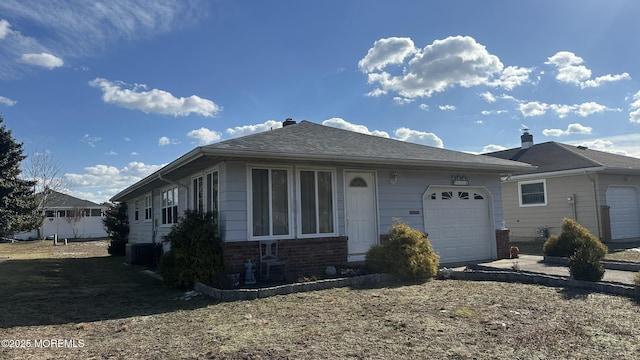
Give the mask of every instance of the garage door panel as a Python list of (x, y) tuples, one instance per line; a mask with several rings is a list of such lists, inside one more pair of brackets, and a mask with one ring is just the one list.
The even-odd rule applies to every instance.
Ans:
[(445, 189), (425, 194), (424, 202), (425, 206), (424, 211), (425, 227), (435, 251), (440, 254), (440, 263), (446, 263), (468, 261), (492, 258), (491, 233), (491, 227), (488, 197), (479, 190), (466, 189), (462, 191), (458, 189)]
[(631, 186), (610, 186), (606, 192), (607, 204), (609, 207), (611, 231), (612, 239), (622, 239), (640, 237), (640, 206), (637, 189)]

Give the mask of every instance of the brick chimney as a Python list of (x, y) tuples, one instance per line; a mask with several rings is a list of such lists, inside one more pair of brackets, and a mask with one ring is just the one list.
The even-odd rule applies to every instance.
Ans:
[(296, 120), (295, 122), (294, 120), (290, 118), (286, 118), (286, 120), (282, 123), (283, 127), (286, 127), (287, 126), (296, 124)]
[(533, 138), (528, 129), (524, 128), (526, 129), (522, 129), (523, 133), (521, 136), (521, 149), (527, 149), (534, 145)]

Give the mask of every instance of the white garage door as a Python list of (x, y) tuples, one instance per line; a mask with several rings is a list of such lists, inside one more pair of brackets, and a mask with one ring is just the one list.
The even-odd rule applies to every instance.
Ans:
[(425, 194), (423, 199), (424, 207), (425, 229), (434, 248), (440, 255), (440, 263), (448, 263), (488, 259), (492, 258), (493, 249), (489, 208), (489, 199), (485, 192), (480, 189), (464, 188), (430, 188)]
[(607, 204), (610, 208), (610, 218), (612, 239), (623, 239), (640, 237), (640, 209), (636, 187), (624, 186), (610, 186), (606, 192)]

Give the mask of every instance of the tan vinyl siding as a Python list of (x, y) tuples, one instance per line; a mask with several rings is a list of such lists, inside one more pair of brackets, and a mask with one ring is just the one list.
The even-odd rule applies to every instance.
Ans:
[[(574, 209), (567, 199), (568, 195), (574, 195), (575, 209), (575, 219), (592, 232), (595, 236), (599, 237), (598, 217), (595, 203), (593, 182), (584, 174), (569, 176), (544, 178), (546, 182), (546, 197), (547, 204), (543, 206), (520, 206), (518, 189), (519, 181), (514, 179), (503, 182), (502, 187), (504, 215), (507, 228), (510, 228), (511, 240), (529, 240), (540, 239), (538, 229), (548, 226), (550, 234), (558, 234), (561, 230), (560, 226), (562, 218), (574, 218)], [(538, 179), (527, 178), (527, 182), (534, 180), (543, 180), (543, 178)]]

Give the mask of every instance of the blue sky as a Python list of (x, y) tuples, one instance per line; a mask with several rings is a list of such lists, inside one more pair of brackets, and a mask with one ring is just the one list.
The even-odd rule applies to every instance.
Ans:
[(0, 113), (27, 154), (46, 151), (62, 164), (67, 193), (99, 203), (194, 147), (277, 127), (288, 117), (429, 145), (476, 153), (520, 146), (520, 128), (530, 128), (535, 142), (558, 141), (640, 158), (640, 47), (637, 39), (640, 2), (632, 0), (588, 1), (411, 1), (343, 0), (311, 1), (164, 1), (4, 0), (0, 2)]

